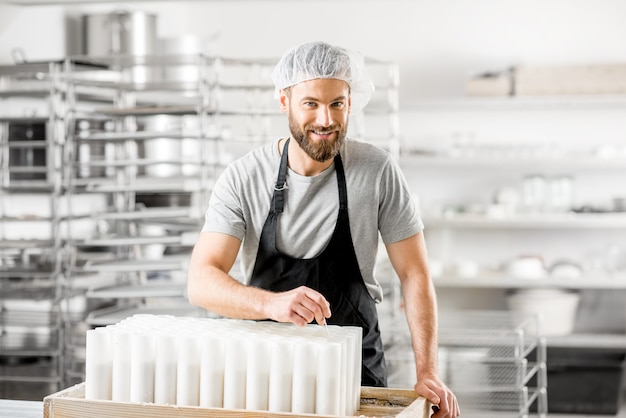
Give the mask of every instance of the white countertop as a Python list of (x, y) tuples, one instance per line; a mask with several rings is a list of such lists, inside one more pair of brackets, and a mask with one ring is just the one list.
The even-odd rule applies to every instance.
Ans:
[(0, 399), (0, 418), (41, 418), (43, 415), (43, 401), (30, 401), (12, 400)]

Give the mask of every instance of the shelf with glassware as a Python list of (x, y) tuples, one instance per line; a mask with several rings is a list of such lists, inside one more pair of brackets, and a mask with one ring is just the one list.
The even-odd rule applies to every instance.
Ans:
[(27, 393), (38, 399), (62, 386), (63, 322), (64, 308), (62, 304), (64, 251), (61, 233), (63, 225), (61, 165), (61, 150), (64, 139), (63, 102), (66, 89), (61, 74), (63, 69), (57, 64), (50, 64), (37, 73), (17, 71), (11, 66), (0, 66), (0, 201), (0, 329), (0, 354), (2, 366), (0, 370), (0, 384), (3, 388), (3, 395), (10, 395), (13, 391)]
[[(540, 312), (548, 354), (562, 352), (591, 353), (625, 352), (626, 344), (623, 303), (626, 287), (621, 251), (626, 220), (620, 185), (626, 177), (626, 148), (623, 144), (624, 131), (620, 121), (626, 108), (626, 96), (466, 98), (447, 100), (427, 100), (402, 107), (411, 117), (408, 121), (412, 137), (403, 141), (400, 163), (414, 183), (424, 215), (425, 231), (430, 254), (433, 279), (441, 309), (507, 309), (512, 312)], [(590, 379), (602, 374), (592, 361), (551, 365), (548, 358), (548, 382), (555, 374), (559, 377), (548, 388), (548, 405), (551, 393), (571, 389), (561, 383), (564, 377), (574, 376), (582, 369)]]
[[(519, 214), (503, 219), (491, 219), (481, 215), (455, 215), (435, 219), (426, 217), (427, 237), (436, 255), (430, 264), (434, 285), (442, 297), (464, 291), (489, 293), (491, 302), (497, 305), (496, 300), (503, 299), (511, 310), (541, 312), (545, 323), (548, 347), (566, 347), (614, 349), (626, 349), (626, 336), (619, 329), (619, 320), (611, 327), (598, 326), (598, 320), (584, 319), (589, 314), (598, 315), (597, 308), (587, 308), (602, 299), (603, 308), (609, 312), (623, 313), (623, 302), (618, 302), (626, 290), (626, 278), (620, 259), (620, 248), (613, 244), (607, 251), (600, 249), (597, 254), (579, 258), (584, 252), (576, 247), (576, 237), (582, 233), (589, 237), (598, 235), (604, 239), (609, 233), (618, 235), (624, 226), (614, 220), (624, 220), (624, 214)], [(481, 242), (481, 252), (467, 251), (466, 245), (470, 242)], [(559, 236), (566, 236), (564, 242)], [(575, 246), (570, 249), (568, 243)]]
[[(541, 137), (541, 132), (526, 133), (524, 138), (511, 140), (511, 124), (507, 121), (507, 131), (495, 133), (489, 131), (489, 122), (482, 121), (487, 125), (470, 132), (467, 139), (454, 134), (433, 146), (436, 141), (408, 142), (400, 160), (402, 167), (416, 177), (420, 176), (442, 182), (439, 190), (455, 190), (456, 198), (441, 192), (432, 194), (439, 203), (433, 206), (433, 199), (426, 203), (429, 225), (448, 231), (459, 229), (481, 231), (512, 230), (522, 232), (528, 229), (561, 232), (591, 230), (612, 230), (626, 227), (624, 200), (618, 187), (605, 179), (625, 176), (626, 148), (609, 140), (604, 146), (601, 141), (585, 142), (576, 144), (560, 143), (556, 140), (544, 141), (531, 138), (535, 136)], [(536, 122), (533, 118), (544, 113), (538, 112), (523, 113), (525, 125), (538, 125), (537, 132), (544, 128), (540, 117)], [(559, 110), (566, 102), (566, 98), (548, 103)], [(517, 108), (512, 104), (493, 107), (503, 112)], [(466, 109), (480, 111), (481, 107), (465, 103)], [(468, 123), (476, 118), (473, 114), (462, 121)], [(474, 196), (470, 197), (466, 190), (474, 190)], [(427, 186), (419, 185), (420, 194)], [(454, 187), (460, 183), (461, 190)], [(542, 103), (539, 99), (530, 102)]]
[[(626, 291), (626, 278), (623, 274), (607, 276), (603, 273), (596, 276), (558, 277), (552, 277), (548, 274), (542, 277), (526, 278), (521, 278), (502, 270), (474, 271), (470, 277), (464, 276), (458, 272), (438, 272), (433, 278), (433, 282), (438, 292), (473, 289), (482, 289), (486, 291), (496, 291), (497, 295), (507, 298), (519, 291), (541, 292), (546, 291), (546, 295), (536, 294), (540, 298), (545, 296), (543, 303), (547, 305), (551, 303), (549, 298), (560, 296), (549, 294), (554, 290), (561, 292), (622, 292)], [(608, 332), (600, 330), (594, 330), (578, 331), (575, 326), (576, 312), (570, 308), (557, 308), (555, 312), (543, 312), (544, 320), (549, 321), (550, 335), (545, 335), (548, 347), (561, 347), (599, 349), (626, 349), (626, 335), (622, 333)], [(525, 302), (532, 306), (532, 298)], [(555, 299), (557, 305), (561, 304), (561, 300)], [(560, 321), (555, 319), (555, 315), (560, 317)], [(519, 309), (525, 309), (523, 305)]]

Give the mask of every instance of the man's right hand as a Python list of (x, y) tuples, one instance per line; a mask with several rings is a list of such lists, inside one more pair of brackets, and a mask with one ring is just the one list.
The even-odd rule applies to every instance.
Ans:
[(320, 325), (324, 324), (326, 319), (331, 316), (330, 305), (322, 294), (312, 289), (305, 286), (302, 286), (285, 292), (273, 293), (266, 302), (266, 307), (269, 319), (281, 322), (289, 322), (299, 326), (303, 326), (315, 320)]

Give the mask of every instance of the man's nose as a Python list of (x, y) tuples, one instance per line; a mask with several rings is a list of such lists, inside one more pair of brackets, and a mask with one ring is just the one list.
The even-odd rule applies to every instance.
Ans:
[(316, 122), (318, 125), (326, 127), (332, 125), (332, 116), (330, 108), (327, 106), (320, 106), (318, 109), (316, 117)]

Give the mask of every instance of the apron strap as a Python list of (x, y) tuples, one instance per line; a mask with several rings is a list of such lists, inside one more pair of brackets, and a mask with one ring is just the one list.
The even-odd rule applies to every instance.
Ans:
[[(282, 213), (284, 206), (284, 191), (289, 188), (286, 182), (286, 178), (288, 163), (288, 149), (290, 138), (288, 138), (285, 143), (282, 152), (278, 175), (274, 188), (272, 203), (272, 213)], [(334, 158), (335, 168), (337, 175), (339, 200), (340, 204), (340, 210), (347, 210), (348, 206), (347, 199), (347, 191), (344, 168), (340, 154), (337, 154)]]
[(337, 175), (338, 189), (340, 206), (340, 210), (347, 210), (348, 206), (347, 197), (347, 191), (344, 168), (340, 154), (337, 154), (334, 158), (335, 168)]
[(290, 139), (288, 138), (285, 143), (282, 152), (278, 175), (277, 180), (275, 184), (272, 202), (272, 212), (277, 213), (282, 213), (284, 206), (284, 192), (288, 187), (286, 183), (287, 166), (288, 158), (288, 147)]

